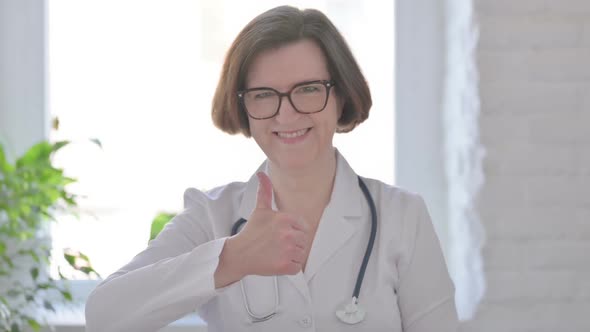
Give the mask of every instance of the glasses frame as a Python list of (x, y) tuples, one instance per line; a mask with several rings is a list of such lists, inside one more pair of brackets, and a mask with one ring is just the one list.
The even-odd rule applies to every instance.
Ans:
[[(249, 117), (259, 120), (268, 119), (272, 118), (278, 114), (282, 104), (283, 97), (287, 97), (294, 110), (299, 113), (304, 114), (309, 114), (318, 113), (322, 111), (326, 108), (328, 101), (330, 93), (331, 88), (335, 86), (334, 81), (330, 80), (315, 80), (311, 81), (307, 81), (295, 84), (289, 91), (283, 93), (273, 88), (269, 87), (257, 87), (239, 91), (237, 92), (238, 98), (240, 104), (245, 110)], [(292, 100), (291, 97), (292, 92), (297, 88), (306, 85), (313, 84), (317, 84), (320, 83), (326, 87), (326, 96), (324, 104), (318, 111), (308, 112), (304, 112), (297, 109)], [(244, 96), (247, 92), (256, 91), (260, 90), (270, 90), (276, 93), (279, 98), (279, 101), (277, 109), (273, 114), (267, 117), (256, 117), (251, 114), (250, 113), (245, 105)]]

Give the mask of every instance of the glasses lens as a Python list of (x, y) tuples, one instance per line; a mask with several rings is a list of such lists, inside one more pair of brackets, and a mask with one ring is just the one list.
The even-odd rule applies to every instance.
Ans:
[(261, 89), (246, 92), (243, 97), (244, 104), (248, 113), (253, 117), (258, 118), (264, 118), (272, 116), (277, 110), (279, 105), (279, 97), (275, 91), (268, 89)]
[(296, 109), (301, 112), (306, 113), (310, 113), (317, 112), (323, 109), (325, 105), (327, 96), (326, 90), (326, 86), (320, 83), (313, 83), (296, 87), (291, 93), (291, 99)]

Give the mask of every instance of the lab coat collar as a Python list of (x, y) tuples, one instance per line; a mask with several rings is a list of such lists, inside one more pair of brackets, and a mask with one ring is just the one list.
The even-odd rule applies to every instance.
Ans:
[[(353, 217), (357, 217), (362, 215), (360, 200), (362, 193), (358, 185), (358, 179), (356, 174), (344, 158), (336, 148), (335, 150), (337, 162), (336, 169), (336, 174), (331, 198), (326, 210), (331, 207), (337, 210), (339, 215)], [(256, 204), (257, 193), (259, 181), (256, 174), (261, 171), (268, 174), (268, 160), (265, 160), (247, 182), (244, 194), (238, 211), (239, 217), (246, 219), (250, 216)], [(276, 210), (275, 196), (273, 192), (272, 199), (272, 208)]]
[(358, 177), (342, 155), (337, 150), (337, 166), (335, 179), (331, 199), (325, 209), (315, 235), (305, 269), (304, 276), (308, 283), (320, 269), (324, 267), (329, 259), (343, 246), (347, 243), (367, 218), (362, 218), (363, 214), (361, 201), (362, 203), (364, 196), (359, 186)]
[[(362, 218), (361, 201), (364, 197), (358, 185), (358, 177), (339, 151), (335, 150), (337, 159), (336, 172), (331, 198), (323, 213), (315, 235), (304, 273), (300, 272), (295, 275), (286, 276), (300, 292), (307, 301), (311, 303), (311, 296), (309, 292), (308, 283), (318, 271), (322, 268), (332, 255), (336, 253), (354, 234), (360, 227), (359, 222), (368, 218)], [(268, 174), (268, 161), (265, 161), (248, 181), (239, 210), (240, 217), (247, 219), (255, 208), (258, 185), (257, 172), (262, 171)], [(272, 205), (276, 211), (275, 199), (273, 194)]]

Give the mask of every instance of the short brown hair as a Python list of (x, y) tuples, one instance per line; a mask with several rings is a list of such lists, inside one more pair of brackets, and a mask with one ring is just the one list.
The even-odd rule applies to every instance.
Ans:
[(288, 6), (281, 6), (269, 10), (254, 18), (238, 35), (227, 52), (219, 82), (212, 103), (212, 118), (215, 125), (222, 130), (231, 134), (241, 133), (247, 137), (251, 136), (248, 116), (238, 102), (237, 92), (245, 88), (246, 77), (250, 64), (260, 52), (304, 39), (310, 39), (318, 44), (326, 56), (328, 69), (338, 94), (344, 102), (342, 115), (338, 121), (338, 132), (349, 132), (367, 118), (372, 102), (370, 91), (366, 81), (346, 42), (335, 26), (322, 12), (312, 9), (301, 10)]

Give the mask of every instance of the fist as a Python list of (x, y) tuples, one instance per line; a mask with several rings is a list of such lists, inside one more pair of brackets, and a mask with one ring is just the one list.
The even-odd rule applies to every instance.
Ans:
[(244, 275), (261, 275), (266, 276), (275, 275), (296, 274), (302, 270), (311, 243), (307, 224), (302, 217), (272, 210), (272, 196), (273, 188), (270, 178), (263, 172), (258, 173), (259, 183), (255, 208), (241, 232), (228, 240), (233, 242), (238, 249)]

